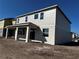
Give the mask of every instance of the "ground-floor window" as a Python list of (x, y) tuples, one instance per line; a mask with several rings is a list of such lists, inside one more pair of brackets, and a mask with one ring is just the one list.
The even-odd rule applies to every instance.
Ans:
[(43, 28), (43, 36), (48, 37), (49, 35), (49, 28)]
[(19, 36), (25, 38), (26, 36), (26, 28), (19, 28), (18, 33)]

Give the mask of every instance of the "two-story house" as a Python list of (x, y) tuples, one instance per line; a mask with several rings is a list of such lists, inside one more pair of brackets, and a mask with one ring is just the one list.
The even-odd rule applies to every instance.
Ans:
[[(51, 6), (38, 10), (28, 13), (18, 16), (17, 15), (17, 20), (15, 25), (7, 26), (7, 29), (11, 27), (15, 27), (16, 28), (15, 35), (15, 40), (25, 40), (25, 42), (42, 42), (48, 44), (55, 45), (56, 44), (60, 44), (67, 43), (71, 41), (71, 22), (65, 15), (58, 6), (59, 5), (55, 5)], [(6, 37), (7, 39), (7, 34), (9, 33), (6, 33)]]

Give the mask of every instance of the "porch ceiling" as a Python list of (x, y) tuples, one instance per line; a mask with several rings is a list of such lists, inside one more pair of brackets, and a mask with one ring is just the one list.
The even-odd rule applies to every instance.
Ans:
[(32, 28), (40, 28), (38, 26), (30, 22), (26, 22), (28, 23), (23, 23), (11, 25), (4, 27), (7, 28), (11, 28), (22, 27), (27, 27), (28, 26)]

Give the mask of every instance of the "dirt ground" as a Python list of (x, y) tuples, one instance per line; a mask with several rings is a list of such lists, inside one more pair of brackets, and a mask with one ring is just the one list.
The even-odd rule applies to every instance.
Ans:
[(65, 46), (59, 45), (53, 46), (45, 44), (37, 43), (25, 43), (20, 41), (16, 41), (13, 39), (6, 39), (8, 40), (1, 38), (0, 39), (0, 59), (79, 59), (79, 46)]

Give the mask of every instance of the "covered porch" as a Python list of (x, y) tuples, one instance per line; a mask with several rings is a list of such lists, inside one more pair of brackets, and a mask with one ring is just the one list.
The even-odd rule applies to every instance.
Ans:
[(9, 37), (8, 33), (9, 35), (9, 29), (14, 28), (15, 29), (15, 33), (14, 38), (16, 40), (22, 40), (26, 42), (31, 42), (31, 40), (35, 40), (35, 33), (39, 28), (39, 27), (32, 23), (28, 22), (29, 23), (24, 23), (12, 25), (7, 26), (6, 29), (6, 34), (5, 38), (7, 39)]

